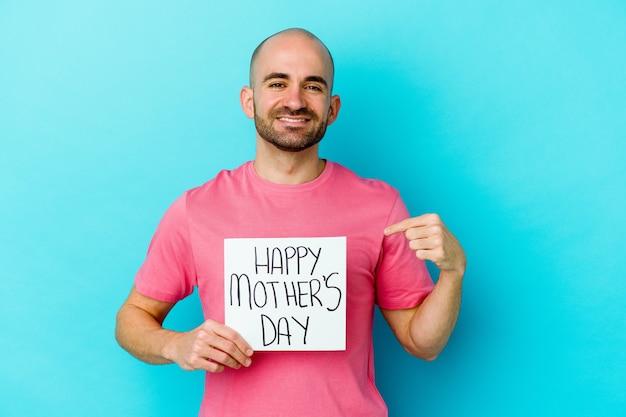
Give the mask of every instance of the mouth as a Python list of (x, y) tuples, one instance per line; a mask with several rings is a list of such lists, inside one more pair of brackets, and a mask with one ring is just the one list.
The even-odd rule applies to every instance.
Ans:
[(308, 118), (300, 116), (301, 117), (295, 116), (278, 116), (277, 119), (286, 122), (294, 122), (292, 123), (301, 122), (305, 122), (309, 120)]
[(310, 121), (310, 119), (304, 117), (284, 116), (280, 116), (276, 118), (276, 119), (281, 122), (288, 124), (295, 124), (299, 125), (304, 124)]

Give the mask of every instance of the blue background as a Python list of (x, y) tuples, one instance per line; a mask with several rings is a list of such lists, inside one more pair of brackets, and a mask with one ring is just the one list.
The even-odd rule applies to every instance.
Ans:
[[(117, 346), (113, 337), (115, 313), (127, 294), (159, 218), (170, 203), (185, 190), (253, 157), (254, 127), (239, 108), (238, 91), (247, 82), (248, 57), (258, 42), (278, 30), (295, 26), (308, 28), (325, 41), (335, 56), (337, 71), (335, 90), (344, 100), (340, 116), (323, 141), (322, 155), (346, 165), (361, 175), (383, 179), (400, 189), (412, 213), (437, 212), (462, 241), (469, 259), (461, 318), (449, 345), (436, 362), (426, 363), (405, 355), (379, 316), (376, 323), (377, 380), (393, 416), (626, 416), (626, 237), (626, 4), (622, 1), (383, 1), (255, 2), (67, 1), (0, 0), (0, 367), (0, 416), (196, 416), (204, 376), (169, 366), (149, 366), (136, 361)], [(194, 296), (176, 307), (166, 325), (182, 330), (194, 327), (202, 319)]]

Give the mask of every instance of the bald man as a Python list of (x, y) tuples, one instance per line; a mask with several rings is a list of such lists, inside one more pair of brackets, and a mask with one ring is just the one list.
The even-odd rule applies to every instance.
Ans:
[[(256, 125), (256, 158), (234, 170), (225, 170), (203, 185), (186, 192), (172, 204), (161, 221), (129, 295), (117, 315), (116, 338), (121, 346), (140, 360), (154, 364), (177, 363), (182, 369), (206, 371), (205, 391), (200, 416), (278, 417), (283, 416), (387, 416), (387, 409), (374, 383), (372, 328), (374, 306), (378, 306), (402, 346), (412, 355), (427, 360), (435, 359), (447, 343), (455, 325), (460, 307), (465, 258), (462, 247), (434, 213), (411, 218), (397, 191), (381, 181), (360, 178), (345, 167), (319, 157), (319, 145), (328, 127), (336, 120), (341, 106), (340, 96), (333, 95), (334, 64), (330, 52), (316, 36), (302, 29), (289, 29), (268, 37), (255, 49), (251, 61), (249, 86), (243, 87), (239, 96), (243, 111)], [(345, 324), (344, 349), (255, 351), (237, 329), (225, 325), (224, 243), (229, 239), (296, 238), (344, 238), (345, 250), (339, 252), (346, 264)], [(163, 321), (174, 305), (197, 288), (206, 321), (188, 333), (162, 328)], [(435, 285), (424, 264), (429, 259), (441, 270)]]

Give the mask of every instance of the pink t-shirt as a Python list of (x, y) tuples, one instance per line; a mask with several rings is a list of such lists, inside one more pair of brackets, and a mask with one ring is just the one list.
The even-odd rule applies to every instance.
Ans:
[(339, 164), (328, 162), (322, 174), (313, 181), (298, 185), (279, 185), (265, 181), (255, 173), (251, 161), (232, 171), (222, 171), (212, 180), (187, 192), (167, 210), (153, 238), (145, 261), (136, 276), (136, 287), (141, 294), (166, 302), (176, 302), (189, 295), (197, 287), (206, 318), (224, 322), (224, 238), (347, 237), (346, 350), (325, 352), (255, 352), (252, 367), (212, 374), (207, 372), (205, 390), (200, 415), (226, 417), (387, 416), (387, 409), (374, 383), (372, 332), (374, 304), (389, 309), (403, 309), (418, 306), (434, 287), (423, 261), (418, 260), (402, 234), (384, 237), (384, 227), (410, 216), (397, 191), (381, 181), (362, 179)]

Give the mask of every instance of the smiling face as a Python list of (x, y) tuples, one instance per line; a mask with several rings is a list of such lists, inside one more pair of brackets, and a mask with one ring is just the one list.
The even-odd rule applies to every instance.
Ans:
[(306, 32), (293, 30), (280, 33), (266, 40), (256, 52), (251, 67), (251, 87), (243, 87), (241, 95), (242, 108), (248, 117), (254, 118), (257, 131), (257, 137), (273, 145), (281, 151), (296, 152), (310, 148), (320, 142), (324, 135), (327, 126), (335, 121), (340, 104), (339, 96), (331, 96), (333, 77), (333, 66), (331, 56), (321, 42)]

